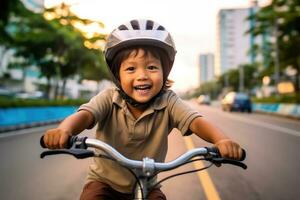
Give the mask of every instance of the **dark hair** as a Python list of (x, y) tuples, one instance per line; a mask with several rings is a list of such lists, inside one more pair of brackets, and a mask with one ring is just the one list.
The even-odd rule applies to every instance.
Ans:
[(127, 48), (120, 51), (119, 51), (113, 59), (111, 65), (111, 71), (113, 75), (117, 80), (118, 81), (120, 81), (119, 73), (120, 67), (122, 62), (129, 57), (132, 52), (135, 52), (135, 56), (137, 55), (139, 50), (142, 49), (144, 52), (144, 56), (146, 57), (150, 54), (156, 58), (157, 59), (159, 59), (162, 65), (163, 73), (163, 81), (166, 87), (170, 87), (170, 82), (172, 81), (167, 80), (167, 78), (169, 74), (172, 67), (172, 64), (164, 50), (160, 48), (151, 46), (132, 46), (134, 47)]

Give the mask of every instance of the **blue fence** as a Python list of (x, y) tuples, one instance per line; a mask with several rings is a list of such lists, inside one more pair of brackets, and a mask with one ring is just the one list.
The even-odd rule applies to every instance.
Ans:
[[(3, 132), (35, 126), (47, 124), (59, 121), (77, 111), (77, 107), (73, 106), (61, 106), (59, 107), (33, 107), (11, 108), (0, 108), (0, 132)], [(293, 117), (300, 118), (300, 104), (264, 104), (254, 103), (253, 106), (253, 111), (256, 111), (270, 113)]]
[(64, 118), (73, 113), (76, 112), (77, 107), (71, 106), (63, 106), (59, 107), (32, 107), (10, 108), (0, 108), (0, 128), (12, 126), (24, 125), (29, 124), (43, 122), (56, 121), (64, 119)]
[(253, 105), (253, 110), (263, 112), (276, 114), (293, 117), (299, 118), (300, 116), (300, 105), (298, 104), (264, 104), (256, 103), (254, 104)]

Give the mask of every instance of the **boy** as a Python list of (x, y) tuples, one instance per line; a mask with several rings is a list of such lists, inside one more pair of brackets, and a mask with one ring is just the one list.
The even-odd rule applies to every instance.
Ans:
[[(45, 146), (52, 149), (64, 148), (69, 136), (78, 134), (85, 129), (94, 127), (98, 123), (96, 138), (105, 142), (117, 149), (123, 155), (131, 159), (140, 160), (146, 156), (154, 159), (158, 162), (163, 162), (167, 152), (167, 136), (173, 128), (179, 129), (184, 136), (194, 133), (203, 139), (216, 145), (222, 156), (237, 159), (241, 157), (241, 149), (238, 144), (229, 139), (225, 135), (202, 118), (200, 114), (180, 100), (176, 94), (168, 89), (170, 83), (167, 78), (174, 62), (176, 51), (171, 35), (166, 31), (164, 27), (150, 20), (133, 20), (114, 29), (108, 37), (105, 52), (105, 57), (109, 68), (114, 80), (116, 87), (101, 92), (79, 108), (78, 112), (65, 119), (56, 129), (48, 130), (44, 137)], [(96, 158), (90, 167), (86, 184), (81, 195), (81, 199), (132, 199), (132, 191), (135, 181), (134, 177), (126, 170), (113, 161)], [(149, 195), (148, 199), (166, 199), (165, 195), (156, 187)]]

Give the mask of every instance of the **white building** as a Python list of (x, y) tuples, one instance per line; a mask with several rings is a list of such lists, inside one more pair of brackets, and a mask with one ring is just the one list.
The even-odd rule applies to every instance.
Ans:
[(210, 81), (214, 79), (214, 55), (210, 53), (206, 53), (208, 54), (201, 54), (200, 57), (200, 61), (199, 65), (200, 69), (200, 84), (205, 82)]
[(248, 16), (256, 12), (258, 8), (256, 1), (252, 1), (252, 4), (250, 8), (232, 9), (221, 9), (218, 14), (217, 27), (217, 45), (215, 57), (215, 75), (220, 75), (225, 72), (229, 69), (236, 68), (242, 64), (247, 64), (252, 63), (260, 59), (253, 54), (249, 54), (250, 48), (255, 44), (261, 43), (261, 38), (255, 38), (250, 34), (245, 34), (251, 27), (255, 26), (255, 22), (252, 20), (247, 20)]

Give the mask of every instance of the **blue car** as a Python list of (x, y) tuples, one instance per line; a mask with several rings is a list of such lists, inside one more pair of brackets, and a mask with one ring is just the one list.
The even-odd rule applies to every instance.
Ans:
[(221, 100), (222, 110), (227, 111), (239, 111), (243, 112), (246, 111), (249, 113), (253, 112), (252, 111), (252, 103), (250, 98), (247, 94), (243, 93), (230, 92)]

